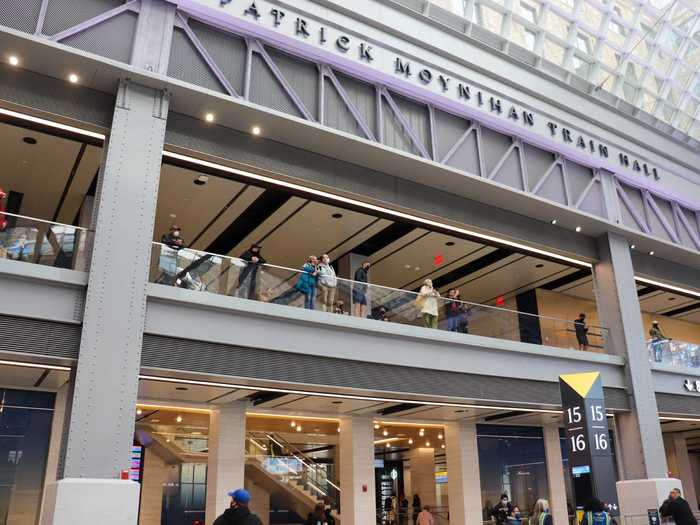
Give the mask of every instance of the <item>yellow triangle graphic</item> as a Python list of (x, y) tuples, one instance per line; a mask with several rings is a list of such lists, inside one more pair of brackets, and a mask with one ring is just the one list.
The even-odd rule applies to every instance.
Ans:
[(590, 372), (586, 373), (582, 373), (561, 375), (560, 379), (566, 383), (583, 398), (588, 394), (591, 388), (600, 375), (600, 372)]

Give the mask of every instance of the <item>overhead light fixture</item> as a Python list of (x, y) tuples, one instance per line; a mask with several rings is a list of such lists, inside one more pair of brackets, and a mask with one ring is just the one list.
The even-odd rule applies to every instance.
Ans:
[(300, 426), (299, 424), (296, 428), (297, 433), (298, 432), (301, 432), (302, 430), (301, 424)]
[(422, 437), (425, 435), (425, 431), (422, 427), (419, 431), (419, 436)]
[(386, 448), (390, 448), (391, 447), (391, 443), (389, 442), (387, 442), (385, 446)]
[(338, 427), (337, 428), (337, 429), (338, 434), (341, 430), (340, 426)]
[(483, 240), (489, 241), (518, 250), (531, 255), (535, 254), (587, 268), (592, 268), (592, 263), (513, 241), (426, 218), (358, 200), (353, 198), (338, 195), (321, 190), (286, 181), (282, 181), (271, 177), (246, 171), (182, 154), (164, 150), (162, 155), (167, 158), (181, 160), (187, 163), (212, 168), (224, 172), (235, 174), (250, 179), (295, 190), (308, 195), (318, 196), (347, 204), (362, 209), (378, 212), (385, 215), (404, 219), (424, 225), (436, 227), (442, 230), (456, 233)]
[(556, 225), (557, 223), (557, 219), (553, 219), (550, 221), (552, 225)]
[(441, 447), (443, 449), (445, 449), (445, 444), (442, 444)]
[(439, 434), (438, 435), (438, 439), (441, 440), (443, 439), (443, 434), (441, 433)]
[(181, 423), (183, 420), (182, 416), (178, 415), (176, 418), (176, 422), (179, 423)]
[(79, 77), (78, 75), (74, 73), (70, 73), (68, 77), (69, 82), (74, 84), (79, 82)]
[(635, 244), (631, 244), (630, 249), (632, 249), (632, 250), (636, 249), (636, 245)]
[(635, 276), (635, 281), (659, 287), (660, 288), (677, 292), (681, 294), (695, 297), (700, 298), (700, 292), (693, 290), (672, 285), (646, 278)]
[(8, 58), (8, 63), (12, 66), (18, 66), (19, 64), (19, 58), (15, 55), (10, 55)]
[(339, 219), (343, 217), (343, 214), (341, 213), (334, 213), (330, 216), (335, 219)]
[(382, 434), (385, 436), (388, 436), (389, 434), (388, 430), (385, 429)]
[(143, 412), (142, 409), (138, 408), (136, 411), (137, 416), (138, 415), (142, 415)]
[(202, 432), (200, 431), (192, 431), (191, 434), (194, 435), (202, 435)]
[(426, 447), (430, 447), (431, 445), (429, 441), (426, 441), (425, 445)]
[(101, 133), (98, 133), (60, 123), (26, 114), (9, 110), (0, 107), (0, 115), (4, 115), (26, 121), (62, 130), (96, 139), (103, 140), (105, 139), (105, 135)]
[(455, 242), (451, 241), (448, 241), (444, 244), (449, 247), (456, 245), (455, 244)]
[(379, 430), (380, 429), (380, 425), (377, 423), (374, 424), (374, 429), (377, 430)]
[(261, 128), (258, 126), (253, 126), (251, 129), (251, 133), (254, 135), (260, 135), (261, 131)]
[(649, 250), (649, 255), (652, 256), (656, 253), (652, 250), (650, 252)]
[(210, 123), (214, 121), (214, 117), (215, 118), (213, 113), (206, 113), (205, 116), (205, 121)]
[(410, 445), (412, 445), (414, 442), (412, 438), (409, 438), (408, 443)]
[(577, 233), (582, 231), (582, 227), (580, 226), (576, 226), (575, 230)]
[(204, 175), (200, 175), (194, 180), (194, 184), (200, 186), (205, 185), (208, 181), (208, 176)]
[(297, 425), (295, 421), (291, 421), (290, 426), (293, 428), (295, 428)]

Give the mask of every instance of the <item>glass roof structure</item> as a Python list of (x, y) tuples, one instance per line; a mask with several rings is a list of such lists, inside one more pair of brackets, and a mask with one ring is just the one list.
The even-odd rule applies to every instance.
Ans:
[(429, 4), (448, 11), (503, 37), (508, 43), (512, 42), (536, 55), (535, 67), (546, 61), (560, 67), (574, 75), (657, 118), (683, 133), (700, 141), (700, 0), (428, 0)]

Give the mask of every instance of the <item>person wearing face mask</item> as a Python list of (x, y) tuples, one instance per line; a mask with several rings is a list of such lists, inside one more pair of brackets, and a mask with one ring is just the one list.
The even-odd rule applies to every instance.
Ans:
[(249, 510), (249, 505), (251, 498), (250, 494), (244, 489), (238, 489), (227, 494), (232, 498), (230, 507), (212, 523), (215, 525), (262, 525), (260, 518)]
[(437, 328), (438, 322), (438, 299), (440, 296), (439, 292), (434, 288), (431, 280), (427, 278), (424, 282), (416, 299), (416, 305), (420, 310), (425, 327), (430, 328)]
[(332, 312), (334, 308), (335, 297), (337, 285), (337, 279), (335, 271), (333, 267), (330, 263), (330, 259), (327, 254), (323, 254), (320, 259), (320, 263), (318, 267), (318, 283), (321, 293), (321, 308), (323, 311)]
[(507, 525), (509, 516), (512, 515), (513, 507), (508, 498), (508, 495), (504, 493), (501, 496), (500, 502), (493, 508), (493, 514), (492, 516), (495, 521), (496, 525)]
[(522, 520), (521, 512), (518, 506), (516, 505), (517, 506), (513, 506), (512, 512), (508, 518), (508, 525), (520, 525), (523, 523)]
[(159, 262), (159, 267), (162, 273), (156, 282), (171, 285), (175, 285), (177, 280), (176, 276), (178, 273), (178, 251), (186, 247), (183, 240), (180, 227), (176, 224), (172, 224), (168, 232), (161, 237), (161, 242), (164, 246), (161, 247)]
[(265, 264), (266, 260), (262, 257), (261, 252), (262, 246), (256, 243), (247, 250), (241, 254), (240, 259), (246, 261), (246, 266), (240, 271), (239, 278), (239, 282), (237, 292), (237, 296), (250, 299), (256, 299), (256, 292), (257, 276), (260, 265)]
[(161, 239), (161, 243), (167, 246), (176, 250), (180, 249), (185, 248), (184, 240), (181, 235), (182, 233), (180, 227), (176, 224), (171, 225), (168, 233), (163, 235)]

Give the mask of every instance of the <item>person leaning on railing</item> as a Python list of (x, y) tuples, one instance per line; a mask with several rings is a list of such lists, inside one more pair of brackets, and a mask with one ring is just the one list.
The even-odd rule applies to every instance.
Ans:
[(649, 334), (652, 340), (651, 342), (654, 353), (654, 357), (655, 361), (659, 363), (662, 361), (663, 347), (665, 342), (671, 340), (667, 338), (661, 329), (657, 320), (652, 321), (652, 326), (649, 332)]

